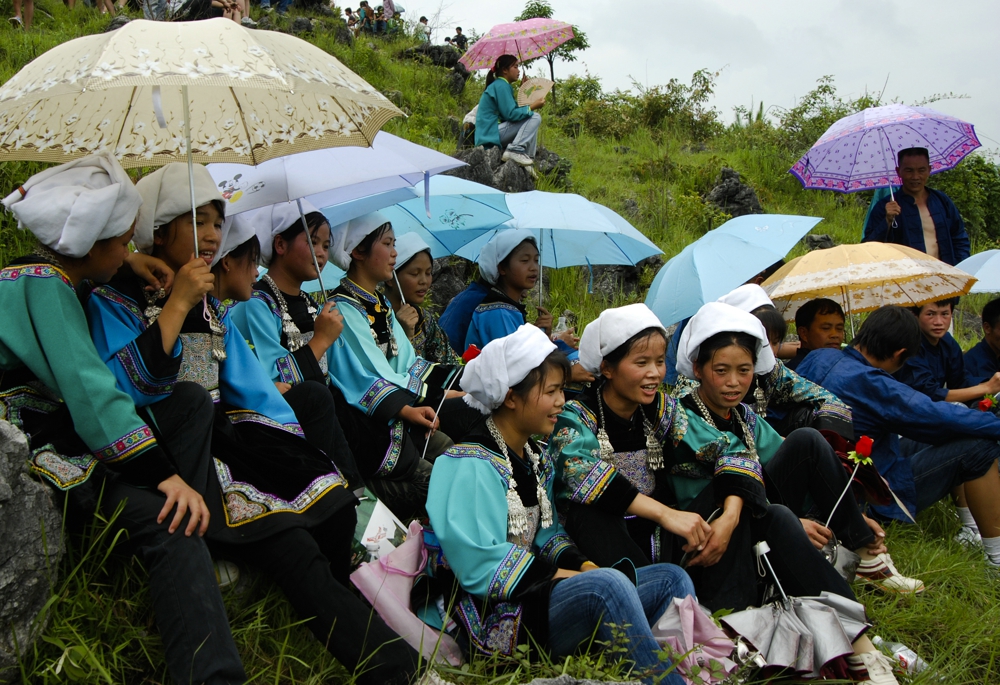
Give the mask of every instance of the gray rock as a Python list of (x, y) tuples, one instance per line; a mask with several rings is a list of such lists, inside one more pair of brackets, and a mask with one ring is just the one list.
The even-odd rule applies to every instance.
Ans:
[(449, 302), (469, 284), (475, 271), (475, 264), (460, 257), (449, 256), (434, 260), (432, 272), (433, 286), (429, 292), (430, 304), (439, 312), (443, 312)]
[(343, 22), (339, 22), (334, 30), (334, 40), (338, 43), (349, 46), (353, 46), (354, 42), (354, 36), (351, 30)]
[(828, 234), (818, 234), (814, 235), (807, 235), (804, 239), (807, 247), (810, 251), (820, 249), (827, 249), (837, 246), (835, 240)]
[(275, 25), (270, 14), (265, 14), (257, 20), (257, 30), (275, 30)]
[(444, 173), (473, 181), (507, 192), (523, 192), (536, 189), (534, 179), (526, 169), (513, 162), (501, 163), (501, 152), (499, 148), (484, 149), (482, 146), (456, 152), (453, 156), (467, 163), (467, 165)]
[(414, 47), (408, 48), (401, 53), (402, 57), (413, 59), (425, 59), (437, 66), (441, 66), (451, 69), (456, 66), (461, 55), (458, 50), (450, 46), (438, 45), (433, 45), (425, 43)]
[(623, 202), (623, 213), (630, 218), (636, 218), (639, 214), (639, 206), (637, 201), (633, 198), (626, 198)]
[(593, 266), (593, 294), (604, 298), (608, 302), (612, 301), (615, 297), (624, 293), (637, 294), (639, 289), (640, 276), (647, 267), (656, 271), (663, 265), (664, 261), (662, 255), (655, 255), (637, 263), (635, 266), (623, 265)]
[(538, 146), (535, 157), (535, 168), (540, 173), (551, 177), (557, 187), (567, 190), (571, 189), (571, 182), (569, 177), (572, 167), (572, 162), (568, 159), (561, 156), (541, 146)]
[(713, 189), (708, 194), (705, 200), (734, 217), (750, 214), (759, 214), (764, 213), (758, 197), (754, 189), (740, 180), (740, 174), (732, 168), (723, 167)]
[(401, 91), (395, 90), (389, 90), (384, 93), (385, 97), (389, 99), (394, 105), (401, 106), (403, 102), (403, 95)]
[(104, 30), (104, 32), (110, 32), (118, 29), (130, 22), (130, 17), (123, 15), (116, 15), (108, 24)]
[(297, 36), (313, 32), (314, 28), (313, 21), (306, 17), (296, 17), (292, 22), (289, 30), (292, 34)]
[(53, 490), (30, 476), (27, 466), (29, 452), (27, 440), (22, 432), (6, 421), (0, 421), (0, 682), (5, 682), (5, 677), (14, 678), (17, 668), (17, 653), (28, 651), (44, 627), (44, 622), (36, 622), (37, 615), (49, 597), (64, 550), (61, 528), (61, 513), (54, 501)]

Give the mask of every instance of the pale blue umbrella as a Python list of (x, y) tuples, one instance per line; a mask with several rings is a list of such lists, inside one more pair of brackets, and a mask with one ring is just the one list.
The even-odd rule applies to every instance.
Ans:
[(970, 293), (995, 293), (1000, 292), (1000, 250), (994, 249), (981, 252), (971, 256), (956, 265), (958, 269), (974, 276), (979, 280), (971, 288)]
[(694, 315), (703, 304), (716, 300), (783, 258), (801, 238), (822, 219), (814, 217), (766, 214), (737, 217), (692, 243), (671, 259), (657, 274), (644, 301), (666, 327)]

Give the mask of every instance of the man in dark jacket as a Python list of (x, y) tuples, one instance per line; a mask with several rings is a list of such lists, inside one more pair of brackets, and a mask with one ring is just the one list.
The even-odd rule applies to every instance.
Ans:
[(895, 195), (895, 201), (890, 197), (877, 201), (870, 211), (864, 230), (862, 242), (876, 241), (903, 244), (926, 253), (951, 265), (955, 265), (970, 256), (970, 241), (962, 219), (955, 205), (945, 193), (926, 187), (931, 171), (928, 151), (924, 148), (909, 148), (898, 152), (896, 172), (902, 181), (902, 187)]

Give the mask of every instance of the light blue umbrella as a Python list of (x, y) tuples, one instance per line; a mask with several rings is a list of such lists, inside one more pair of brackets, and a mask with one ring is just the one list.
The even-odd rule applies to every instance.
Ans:
[(822, 219), (814, 217), (787, 215), (746, 215), (731, 220), (686, 247), (664, 265), (653, 281), (645, 301), (666, 327), (694, 315), (703, 304), (716, 300), (783, 258), (801, 238)]
[(956, 265), (958, 269), (974, 276), (979, 280), (971, 288), (970, 293), (995, 293), (1000, 292), (1000, 250), (994, 249), (981, 252), (971, 256)]

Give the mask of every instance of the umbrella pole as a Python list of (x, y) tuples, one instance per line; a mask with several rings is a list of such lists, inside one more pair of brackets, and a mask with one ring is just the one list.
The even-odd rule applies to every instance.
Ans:
[(328, 300), (327, 292), (322, 279), (322, 274), (319, 265), (312, 239), (304, 214), (300, 198), (295, 201), (299, 210), (301, 222), (303, 226), (314, 266), (317, 270), (317, 278), (320, 286), (324, 305)]
[(787, 603), (789, 599), (771, 565), (766, 553), (770, 551), (769, 544), (765, 541), (760, 541), (754, 547), (754, 552), (757, 557), (758, 561), (763, 560), (771, 574), (778, 589), (781, 594), (783, 601)]
[[(198, 234), (196, 212), (196, 203), (194, 181), (192, 144), (189, 100), (188, 93), (188, 88), (185, 84), (182, 88), (186, 150), (186, 156), (188, 171), (192, 221), (194, 259), (198, 254)], [(203, 298), (203, 318), (207, 321), (212, 321), (206, 294)]]
[(846, 306), (847, 316), (850, 322), (852, 341), (856, 335), (855, 327), (853, 317), (853, 313), (851, 309), (850, 303), (850, 299), (847, 293), (846, 288), (842, 287), (841, 289), (844, 302)]
[(394, 270), (393, 275), (394, 279), (401, 302), (402, 305), (406, 305), (405, 296), (403, 295), (401, 287), (395, 269)]

